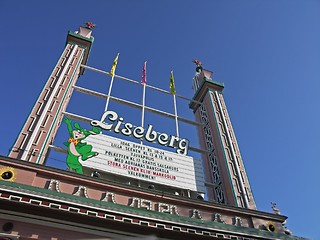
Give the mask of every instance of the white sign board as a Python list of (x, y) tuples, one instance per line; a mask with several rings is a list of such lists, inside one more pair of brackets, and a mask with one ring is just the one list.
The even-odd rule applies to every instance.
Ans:
[(184, 189), (201, 192), (205, 192), (202, 165), (199, 159), (195, 159), (191, 157), (147, 146), (101, 134), (96, 135), (90, 135), (84, 140), (93, 147), (92, 151), (98, 152), (98, 155), (85, 161), (81, 161), (81, 164), (85, 167), (90, 168), (134, 178)]

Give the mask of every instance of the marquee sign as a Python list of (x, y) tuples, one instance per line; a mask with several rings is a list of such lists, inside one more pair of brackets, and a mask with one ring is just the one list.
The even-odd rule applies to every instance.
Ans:
[[(180, 137), (156, 132), (150, 123), (146, 129), (141, 126), (135, 126), (131, 123), (127, 122), (114, 111), (106, 111), (102, 116), (101, 120), (95, 120), (91, 121), (92, 129), (88, 130), (83, 128), (76, 122), (72, 124), (72, 120), (64, 117), (64, 122), (67, 126), (70, 138), (64, 143), (68, 148), (68, 153), (66, 161), (68, 168), (78, 173), (83, 174), (83, 167), (120, 175), (128, 177), (184, 189), (200, 192), (205, 192), (202, 164), (200, 160), (187, 156), (189, 141)], [(127, 136), (131, 136), (140, 140), (144, 139), (149, 142), (154, 142), (160, 145), (176, 149), (176, 153), (113, 137), (102, 134), (102, 129), (110, 131)]]
[(203, 175), (202, 170), (202, 165), (200, 161), (191, 157), (136, 143), (101, 134), (87, 136), (86, 140), (87, 144), (93, 147), (92, 151), (97, 152), (97, 155), (85, 161), (80, 161), (83, 167), (95, 169), (111, 173), (133, 178), (171, 186), (201, 192), (205, 192)]

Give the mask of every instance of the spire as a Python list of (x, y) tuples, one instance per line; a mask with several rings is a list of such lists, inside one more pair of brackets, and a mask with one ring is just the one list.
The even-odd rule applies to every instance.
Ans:
[[(80, 26), (78, 31), (73, 32), (69, 30), (68, 34), (66, 44), (76, 44), (85, 49), (83, 58), (82, 59), (81, 64), (86, 64), (88, 59), (91, 48), (92, 45), (94, 41), (94, 37), (92, 35), (92, 30), (96, 25), (91, 22), (87, 22), (86, 21), (85, 26)], [(84, 68), (80, 68), (80, 74), (81, 76), (84, 72)]]
[(210, 80), (212, 81), (212, 72), (205, 69), (203, 69), (202, 64), (199, 60), (195, 60), (194, 58), (193, 63), (197, 64), (196, 65), (196, 71), (195, 75), (193, 79), (193, 89), (195, 93), (196, 93), (200, 86), (202, 85), (203, 81)]
[(83, 37), (91, 39), (92, 37), (91, 38), (92, 31), (96, 26), (97, 25), (91, 22), (85, 22), (86, 27), (80, 26), (80, 27), (78, 32), (75, 32), (79, 35)]

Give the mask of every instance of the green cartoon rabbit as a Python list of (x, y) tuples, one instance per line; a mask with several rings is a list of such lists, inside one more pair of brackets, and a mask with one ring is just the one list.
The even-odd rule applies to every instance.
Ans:
[(69, 118), (64, 118), (64, 122), (65, 124), (66, 122), (70, 137), (68, 141), (63, 143), (68, 147), (68, 155), (66, 161), (68, 166), (70, 170), (74, 170), (78, 173), (83, 174), (83, 171), (82, 166), (79, 161), (79, 157), (81, 157), (81, 160), (84, 161), (90, 158), (98, 155), (98, 153), (92, 151), (92, 146), (81, 140), (83, 140), (90, 135), (95, 135), (101, 133), (101, 129), (97, 127), (93, 127), (91, 131), (81, 128), (79, 124), (80, 123), (75, 122), (74, 125), (74, 130), (72, 124), (72, 120), (68, 119)]

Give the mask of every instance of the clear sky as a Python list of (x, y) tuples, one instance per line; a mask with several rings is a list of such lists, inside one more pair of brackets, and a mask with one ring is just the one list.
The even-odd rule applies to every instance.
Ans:
[[(282, 214), (288, 216), (287, 227), (296, 235), (320, 240), (319, 222), (320, 210), (317, 200), (320, 196), (319, 185), (320, 105), (320, 0), (249, 0), (151, 1), (144, 0), (134, 1), (125, 0), (111, 1), (27, 1), (1, 0), (0, 5), (1, 36), (0, 45), (1, 108), (0, 133), (0, 154), (6, 156), (64, 47), (68, 30), (75, 31), (88, 20), (98, 24), (93, 33), (95, 39), (87, 65), (108, 71), (116, 54), (120, 52), (117, 74), (140, 81), (143, 62), (147, 60), (148, 84), (169, 90), (169, 71), (174, 70), (177, 93), (192, 98), (191, 80), (195, 69), (191, 61), (195, 58), (201, 60), (205, 68), (214, 71), (213, 79), (225, 85), (224, 96), (246, 168), (258, 210), (271, 212), (271, 201), (276, 202)], [(110, 78), (87, 72), (79, 80), (79, 84), (106, 93)], [(76, 112), (88, 108), (98, 116), (102, 114), (103, 102), (79, 108), (80, 95), (76, 93), (67, 110)], [(167, 105), (172, 108), (172, 100), (150, 92), (147, 96), (147, 104), (156, 107)], [(131, 100), (141, 99), (141, 92), (120, 84), (115, 87), (114, 94), (125, 95)], [(180, 115), (192, 118), (192, 111), (182, 110)], [(150, 116), (146, 121), (152, 121)]]

